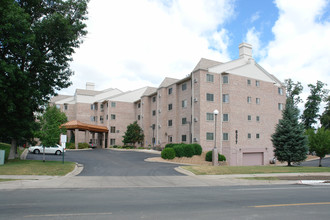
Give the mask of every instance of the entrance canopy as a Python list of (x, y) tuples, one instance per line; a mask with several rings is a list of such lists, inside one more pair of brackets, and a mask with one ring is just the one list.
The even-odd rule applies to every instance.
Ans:
[(100, 126), (83, 123), (77, 120), (72, 120), (74, 121), (70, 121), (61, 125), (61, 127), (64, 127), (69, 130), (73, 130), (78, 129), (82, 131), (86, 131), (95, 132), (105, 133), (108, 132), (108, 128), (105, 126)]

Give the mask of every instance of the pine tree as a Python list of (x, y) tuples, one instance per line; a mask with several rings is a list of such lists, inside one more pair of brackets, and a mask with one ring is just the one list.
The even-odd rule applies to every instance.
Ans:
[(135, 122), (127, 126), (127, 129), (123, 137), (124, 138), (123, 141), (124, 144), (130, 144), (134, 145), (136, 143), (142, 143), (144, 139), (144, 136), (143, 131), (139, 125), (138, 124), (136, 120)]
[(272, 141), (275, 149), (274, 150), (275, 156), (279, 161), (288, 163), (288, 166), (292, 166), (292, 162), (301, 162), (307, 158), (308, 149), (307, 142), (307, 138), (304, 133), (304, 129), (303, 125), (299, 123), (298, 118), (299, 120), (299, 111), (297, 107), (293, 103), (291, 99), (287, 99), (285, 108), (282, 113), (282, 118), (276, 126), (275, 132), (272, 136)]
[(323, 128), (328, 129), (330, 130), (330, 96), (328, 96), (326, 100), (327, 104), (324, 111), (321, 116), (320, 119), (321, 124)]

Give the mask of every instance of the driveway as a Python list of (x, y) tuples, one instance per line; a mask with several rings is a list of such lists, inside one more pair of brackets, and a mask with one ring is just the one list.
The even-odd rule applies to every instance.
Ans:
[[(140, 152), (124, 151), (118, 151), (106, 149), (92, 149), (94, 150), (78, 151), (69, 151), (65, 153), (65, 161), (71, 161), (79, 163), (84, 165), (84, 170), (77, 176), (183, 176), (183, 174), (175, 171), (174, 168), (180, 165), (173, 164), (159, 163), (145, 162), (144, 159), (151, 157), (155, 157), (159, 155), (153, 154)], [(27, 159), (38, 160), (42, 160), (43, 156), (42, 154), (37, 155), (28, 153)], [(63, 156), (50, 155), (46, 155), (46, 160), (54, 160), (61, 161)]]
[[(302, 161), (301, 166), (307, 166), (318, 167), (319, 165), (319, 159), (317, 159), (315, 160), (303, 162)], [(330, 167), (330, 157), (322, 159), (321, 163), (323, 167)]]

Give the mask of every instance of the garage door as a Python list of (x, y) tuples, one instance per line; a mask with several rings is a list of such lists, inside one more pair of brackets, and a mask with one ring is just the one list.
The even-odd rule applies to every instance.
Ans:
[(253, 153), (243, 153), (243, 166), (248, 166), (259, 165), (263, 165), (263, 152), (255, 152)]

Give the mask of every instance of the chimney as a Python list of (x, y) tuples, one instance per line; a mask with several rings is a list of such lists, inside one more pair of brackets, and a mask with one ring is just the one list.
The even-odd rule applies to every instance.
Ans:
[(86, 90), (94, 90), (95, 86), (95, 83), (87, 82), (86, 83)]
[(248, 58), (246, 59), (252, 58), (252, 45), (243, 42), (243, 44), (242, 42), (239, 46), (239, 57), (242, 58)]

